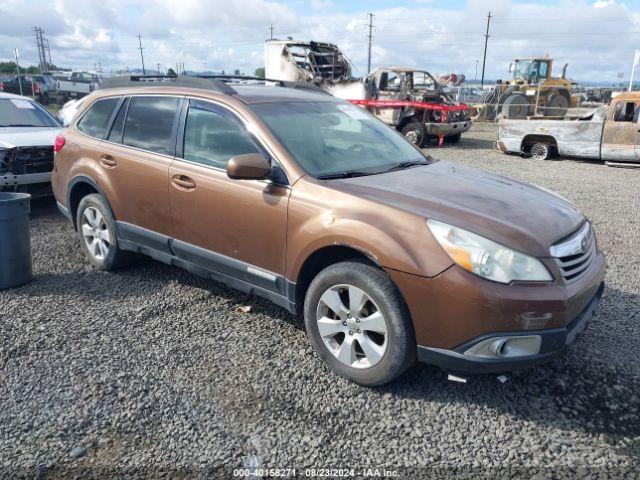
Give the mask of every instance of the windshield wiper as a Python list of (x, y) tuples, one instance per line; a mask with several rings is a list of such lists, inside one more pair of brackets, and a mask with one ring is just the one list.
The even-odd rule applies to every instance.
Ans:
[(347, 171), (334, 173), (322, 175), (318, 176), (318, 178), (324, 180), (328, 179), (349, 178), (370, 175), (378, 173), (379, 172), (367, 172), (361, 171), (349, 170)]
[(397, 164), (385, 170), (376, 173), (385, 173), (398, 170), (409, 168), (413, 166), (424, 165), (428, 165), (433, 163), (425, 159), (420, 159), (418, 160), (404, 161)]

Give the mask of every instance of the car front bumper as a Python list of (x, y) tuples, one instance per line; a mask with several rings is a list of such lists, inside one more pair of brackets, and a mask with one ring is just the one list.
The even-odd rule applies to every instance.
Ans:
[[(604, 285), (605, 259), (599, 251), (590, 265), (579, 278), (567, 283), (561, 280), (552, 282), (499, 284), (482, 278), (454, 265), (432, 278), (416, 276), (388, 269), (386, 271), (402, 293), (411, 314), (420, 359), (452, 371), (472, 373), (501, 372), (524, 367), (561, 353), (585, 327), (598, 304)], [(507, 348), (508, 355), (485, 355), (493, 340), (504, 339), (510, 345), (515, 342), (533, 342), (536, 348)], [(555, 275), (557, 267), (552, 259), (541, 259)], [(482, 350), (480, 358), (474, 348)], [(482, 349), (481, 341), (487, 348)]]
[(442, 123), (425, 123), (425, 127), (427, 134), (431, 135), (448, 137), (446, 136), (453, 136), (461, 134), (467, 131), (471, 128), (472, 122), (470, 119), (465, 121), (452, 122)]
[[(472, 374), (483, 373), (500, 373), (525, 368), (553, 358), (563, 353), (567, 347), (575, 341), (581, 332), (585, 330), (599, 304), (604, 288), (603, 282), (591, 300), (580, 314), (569, 324), (563, 327), (553, 329), (495, 333), (480, 336), (452, 350), (418, 346), (418, 357), (420, 361), (438, 366), (447, 371)], [(521, 356), (505, 356), (501, 358), (492, 358), (474, 355), (469, 353), (477, 346), (481, 344), (491, 344), (505, 339), (509, 341), (536, 338), (539, 343), (539, 350), (537, 354)]]
[(51, 180), (51, 172), (46, 172), (42, 173), (24, 174), (17, 175), (10, 173), (0, 174), (0, 187), (9, 186), (13, 186), (34, 184), (43, 183), (49, 183)]

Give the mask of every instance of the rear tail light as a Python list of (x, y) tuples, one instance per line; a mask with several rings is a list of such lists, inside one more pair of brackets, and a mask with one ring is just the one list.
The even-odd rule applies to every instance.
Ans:
[(63, 148), (65, 144), (65, 140), (64, 136), (60, 134), (56, 137), (54, 145), (54, 152), (58, 152)]
[(37, 83), (35, 84), (34, 85), (34, 91), (36, 94), (40, 93), (40, 87)]
[(5, 86), (4, 82), (0, 82), (0, 91), (4, 91)]

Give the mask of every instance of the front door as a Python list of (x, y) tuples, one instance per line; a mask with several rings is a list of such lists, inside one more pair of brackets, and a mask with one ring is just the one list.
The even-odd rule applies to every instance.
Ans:
[(637, 159), (638, 149), (637, 145), (639, 124), (638, 123), (638, 114), (640, 110), (637, 102), (625, 100), (616, 100), (615, 97), (612, 101), (613, 107), (613, 115), (609, 115), (605, 122), (602, 139), (601, 156), (603, 160), (618, 161), (634, 161)]
[(249, 153), (266, 153), (235, 115), (225, 108), (210, 102), (191, 100), (184, 121), (183, 139), (179, 142), (177, 159), (169, 169), (169, 187), (174, 237), (173, 248), (178, 257), (216, 271), (281, 293), (283, 288), (281, 276), (284, 272), (287, 210), (290, 188), (264, 180), (231, 180), (226, 174), (226, 164), (232, 156)]

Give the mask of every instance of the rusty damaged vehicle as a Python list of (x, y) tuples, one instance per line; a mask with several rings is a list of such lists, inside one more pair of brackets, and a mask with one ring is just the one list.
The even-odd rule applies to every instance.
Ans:
[(303, 315), (308, 337), (319, 357), (336, 373), (362, 385), (379, 385), (394, 379), (417, 360), (435, 364), (449, 372), (494, 373), (526, 367), (561, 354), (588, 325), (602, 296), (605, 262), (589, 220), (569, 201), (527, 183), (431, 158), (369, 113), (345, 101), (301, 86), (228, 84), (216, 79), (172, 78), (147, 84), (137, 76), (105, 81), (104, 88), (90, 95), (67, 130), (57, 138), (52, 182), (59, 208), (77, 230), (78, 240), (94, 267), (105, 270), (123, 268), (139, 253), (268, 299), (290, 312)]
[(365, 79), (366, 99), (348, 99), (352, 103), (365, 108), (384, 122), (394, 127), (416, 146), (424, 146), (430, 138), (437, 139), (440, 146), (445, 140), (454, 144), (459, 141), (462, 134), (470, 129), (472, 124), (469, 107), (466, 103), (455, 102), (430, 73), (422, 70), (404, 67), (390, 67), (375, 70)]
[(600, 160), (604, 160), (607, 165), (620, 166), (640, 165), (640, 94), (636, 92), (628, 92), (615, 96), (608, 107), (603, 106), (561, 119), (531, 118), (527, 120), (513, 119), (503, 119), (499, 121), (497, 148), (504, 152), (527, 155), (537, 160), (548, 160), (557, 156)]

